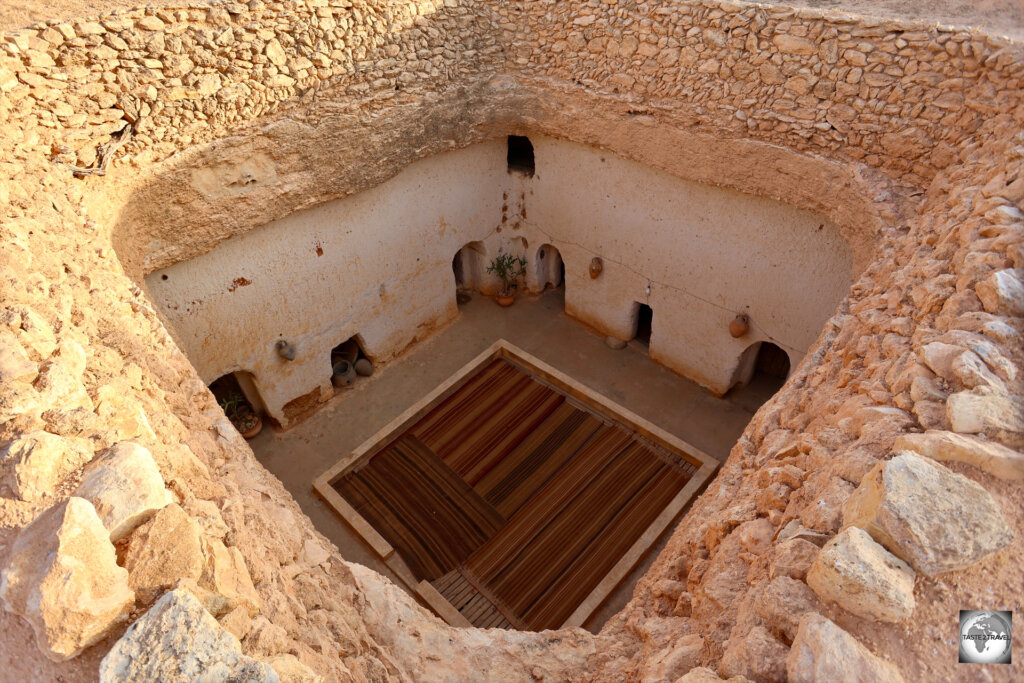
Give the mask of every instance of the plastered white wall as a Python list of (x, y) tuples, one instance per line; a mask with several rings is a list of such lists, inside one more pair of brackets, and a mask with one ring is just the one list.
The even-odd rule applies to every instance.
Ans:
[[(377, 188), (291, 215), (219, 244), (206, 254), (149, 274), (145, 281), (150, 294), (168, 316), (188, 356), (206, 382), (238, 369), (250, 372), (270, 414), (286, 424), (283, 405), (320, 387), (325, 395), (330, 395), (330, 349), (358, 333), (366, 353), (376, 362), (384, 362), (457, 314), (452, 257), (466, 241), (484, 239), (500, 225), (503, 187), (511, 184), (505, 166), (505, 144), (500, 140), (419, 161)], [(283, 360), (274, 349), (279, 338), (292, 343), (298, 352), (294, 361)]]
[[(635, 329), (635, 302), (647, 303), (654, 311), (650, 357), (720, 394), (728, 389), (743, 350), (757, 341), (772, 341), (788, 352), (795, 368), (852, 282), (852, 255), (837, 226), (820, 215), (765, 198), (686, 181), (603, 151), (549, 138), (535, 138), (535, 177), (518, 181), (526, 186), (527, 232), (535, 240), (556, 245), (566, 264), (566, 311), (609, 335), (629, 340)], [(738, 340), (728, 335), (728, 323), (740, 312), (750, 315), (752, 331)], [(605, 268), (597, 279), (591, 279), (588, 270), (592, 257), (601, 256)]]
[[(720, 393), (728, 388), (743, 350), (757, 341), (772, 340), (799, 361), (851, 283), (851, 255), (836, 226), (819, 216), (772, 200), (686, 181), (599, 150), (545, 137), (532, 137), (537, 164), (534, 177), (507, 173), (504, 139), (420, 160), (377, 188), (291, 215), (223, 242), (206, 254), (147, 275), (146, 287), (170, 320), (193, 363), (207, 382), (237, 369), (250, 372), (270, 414), (287, 425), (283, 405), (318, 389), (323, 397), (330, 396), (330, 348), (357, 333), (368, 356), (382, 363), (457, 314), (452, 257), (470, 242), (480, 242), (462, 252), (465, 286), (491, 294), (498, 283), (483, 270), (499, 249), (525, 256), (529, 262), (524, 289), (537, 292), (558, 274), (551, 256), (565, 260), (566, 312), (607, 334), (628, 340), (634, 334), (636, 301), (650, 304), (654, 312), (650, 357)], [(728, 335), (728, 323), (739, 311), (749, 314), (753, 323), (751, 332), (739, 341)], [(279, 357), (273, 345), (281, 338), (295, 345), (298, 357), (290, 362)], [(588, 275), (592, 257), (601, 256), (605, 268), (596, 280)], [(545, 260), (536, 258), (544, 244), (549, 246)]]

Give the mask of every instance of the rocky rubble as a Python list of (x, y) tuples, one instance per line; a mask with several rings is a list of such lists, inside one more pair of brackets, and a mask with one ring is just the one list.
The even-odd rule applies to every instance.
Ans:
[(100, 640), (126, 619), (134, 603), (134, 594), (128, 585), (128, 573), (116, 563), (115, 551), (107, 532), (92, 505), (81, 498), (73, 497), (47, 511), (20, 532), (11, 549), (11, 554), (0, 576), (0, 597), (7, 609), (25, 618), (32, 625), (42, 652), (54, 660), (70, 659)]
[(916, 570), (930, 576), (970, 565), (1008, 545), (1013, 535), (997, 504), (983, 487), (911, 452), (901, 452), (888, 462), (877, 464), (843, 506), (843, 525), (863, 527), (881, 544)]
[(240, 680), (264, 683), (277, 683), (281, 680), (271, 666), (242, 654), (237, 640), (219, 625), (196, 598), (184, 590), (175, 590), (167, 593), (134, 623), (104, 658), (99, 671), (100, 682), (126, 681), (215, 680)]
[(915, 602), (913, 592), (915, 575), (913, 569), (874, 541), (869, 534), (856, 527), (849, 527), (829, 541), (818, 554), (807, 574), (807, 583), (822, 600), (833, 601), (847, 611), (863, 618), (894, 622), (909, 617), (913, 612)]

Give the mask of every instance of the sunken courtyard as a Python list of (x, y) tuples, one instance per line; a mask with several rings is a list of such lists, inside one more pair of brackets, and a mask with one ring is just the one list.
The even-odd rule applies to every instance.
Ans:
[(1024, 617), (1024, 10), (1013, 0), (968, 3), (879, 0), (421, 0), (157, 0), (15, 0), (0, 9), (0, 681), (502, 681), (682, 683), (1022, 681), (1024, 653), (1011, 625)]

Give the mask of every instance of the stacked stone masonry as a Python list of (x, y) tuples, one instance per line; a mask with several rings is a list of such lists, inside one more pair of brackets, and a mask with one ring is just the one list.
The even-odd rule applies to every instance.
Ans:
[[(472, 672), (487, 680), (712, 680), (734, 676), (755, 680), (840, 680), (866, 670), (879, 680), (952, 680), (948, 625), (959, 608), (1019, 609), (1024, 543), (1024, 340), (1024, 49), (1011, 41), (978, 31), (742, 2), (352, 2), (348, 0), (252, 1), (139, 9), (36, 26), (0, 36), (0, 529), (2, 669), (38, 679), (123, 677), (128, 658), (148, 651), (150, 673), (211, 664), (266, 680), (442, 680)], [(450, 629), (383, 578), (343, 559), (253, 456), (179, 349), (140, 285), (144, 275), (288, 213), (375, 186), (416, 159), (482, 140), (533, 132), (593, 145), (683, 177), (768, 196), (827, 214), (864, 246), (860, 276), (786, 386), (756, 414), (716, 479), (684, 518), (626, 608), (596, 636), (580, 630), (542, 633)], [(165, 180), (197, 164), (229, 166), (238, 193), (199, 212)], [(163, 651), (153, 625), (170, 616), (202, 651)], [(924, 499), (906, 496), (900, 477), (922, 477), (950, 497), (938, 516)], [(248, 172), (238, 160), (265, 151), (272, 172)], [(333, 162), (312, 149), (326, 140), (338, 141)], [(1019, 679), (1020, 661), (991, 675)]]

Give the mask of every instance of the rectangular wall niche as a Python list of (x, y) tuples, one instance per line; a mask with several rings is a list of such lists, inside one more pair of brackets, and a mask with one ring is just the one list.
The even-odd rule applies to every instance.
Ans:
[(601, 605), (708, 480), (718, 464), (709, 457), (522, 351), (501, 340), (395, 421), (316, 480), (313, 487), (354, 528), (416, 595), (451, 624), (536, 630), (580, 626)]

